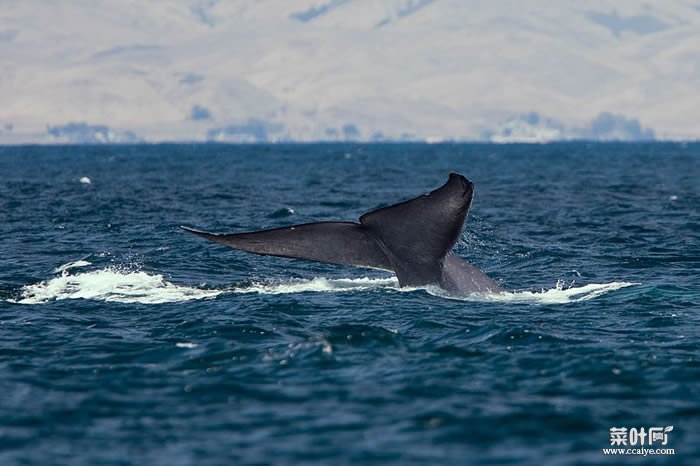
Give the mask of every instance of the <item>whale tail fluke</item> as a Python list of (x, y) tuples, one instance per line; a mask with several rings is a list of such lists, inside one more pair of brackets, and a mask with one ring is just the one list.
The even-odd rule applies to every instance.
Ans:
[(254, 232), (229, 234), (211, 233), (183, 226), (182, 229), (201, 237), (249, 253), (315, 261), (350, 266), (375, 268), (393, 271), (391, 264), (384, 253), (361, 225), (350, 222), (319, 222)]
[[(461, 175), (451, 173), (446, 184), (429, 193), (410, 200), (366, 213), (360, 217), (360, 222), (318, 222), (252, 232), (227, 234), (211, 233), (183, 226), (184, 230), (207, 239), (245, 252), (343, 265), (384, 269), (395, 273), (401, 286), (420, 286), (433, 284), (461, 291), (460, 285), (478, 290), (497, 287), (490, 279), (462, 261), (449, 255), (463, 228), (473, 197), (473, 184)], [(474, 287), (477, 279), (480, 287)]]

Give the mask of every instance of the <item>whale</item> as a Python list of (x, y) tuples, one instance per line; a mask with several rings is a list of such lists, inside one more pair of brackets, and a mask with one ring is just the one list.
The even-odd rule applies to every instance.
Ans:
[(472, 293), (503, 292), (502, 288), (479, 269), (454, 254), (453, 249), (462, 233), (474, 194), (474, 184), (461, 174), (450, 173), (446, 183), (433, 191), (402, 202), (365, 213), (359, 218), (359, 222), (345, 221), (328, 221), (302, 224), (250, 232), (230, 233), (213, 233), (181, 225), (183, 230), (206, 239), (244, 252), (267, 256), (274, 256), (348, 266), (383, 270), (395, 273), (400, 287), (420, 287), (437, 286), (450, 296), (464, 296)]

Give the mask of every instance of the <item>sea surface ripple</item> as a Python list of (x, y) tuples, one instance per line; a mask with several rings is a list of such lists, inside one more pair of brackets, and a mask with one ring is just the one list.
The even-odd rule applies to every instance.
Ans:
[[(542, 145), (397, 144), (57, 146), (0, 148), (0, 464), (161, 464), (165, 465), (260, 464), (697, 464), (700, 454), (700, 144), (604, 144), (570, 143)], [(455, 251), (499, 282), (509, 293), (452, 299), (431, 288), (401, 289), (393, 276), (381, 272), (244, 254), (179, 231), (181, 223), (213, 231), (243, 231), (325, 220), (355, 220), (364, 212), (404, 200), (441, 185), (452, 170), (472, 179), (477, 190), (465, 232)], [(612, 427), (643, 428), (672, 426), (667, 445), (676, 455), (647, 458), (604, 455)]]

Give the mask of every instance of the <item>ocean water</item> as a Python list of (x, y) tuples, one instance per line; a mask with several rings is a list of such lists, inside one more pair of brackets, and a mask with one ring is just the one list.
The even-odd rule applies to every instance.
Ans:
[[(700, 464), (700, 144), (571, 144), (544, 145), (183, 145), (24, 147), (0, 147), (0, 464), (152, 464), (175, 465), (226, 464)], [(244, 254), (180, 231), (181, 223), (212, 231), (246, 231), (321, 220), (354, 220), (367, 211), (404, 200), (442, 185), (453, 170), (475, 182), (476, 196), (457, 253), (498, 281), (509, 293), (448, 299), (435, 289), (400, 289), (394, 277), (381, 272)], [(676, 454), (655, 457), (605, 456), (613, 427), (634, 429), (673, 426), (664, 445)]]

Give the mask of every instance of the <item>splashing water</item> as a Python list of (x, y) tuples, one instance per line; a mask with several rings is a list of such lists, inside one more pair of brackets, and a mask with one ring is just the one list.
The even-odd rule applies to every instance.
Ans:
[(111, 302), (154, 304), (186, 301), (196, 299), (212, 298), (219, 295), (223, 291), (176, 285), (165, 280), (163, 276), (158, 274), (153, 275), (143, 272), (128, 272), (110, 268), (72, 275), (68, 274), (68, 268), (63, 268), (61, 276), (36, 284), (24, 286), (21, 291), (21, 297), (14, 302), (22, 304), (42, 304), (53, 300), (74, 299), (87, 299)]
[(308, 292), (345, 292), (376, 289), (399, 289), (399, 284), (397, 278), (371, 278), (367, 277), (342, 279), (329, 279), (321, 277), (317, 277), (310, 280), (292, 280), (273, 283), (255, 282), (249, 286), (245, 287), (238, 287), (231, 290), (232, 292), (239, 293), (282, 294)]
[(69, 270), (90, 265), (87, 261), (82, 260), (62, 265), (54, 270), (61, 276), (35, 284), (25, 286), (21, 289), (20, 298), (12, 302), (23, 304), (40, 304), (55, 300), (74, 299), (86, 299), (111, 302), (153, 304), (170, 303), (212, 298), (225, 294), (239, 294), (254, 293), (266, 295), (301, 293), (355, 292), (377, 290), (390, 290), (404, 292), (427, 292), (436, 297), (466, 301), (545, 304), (563, 304), (588, 300), (619, 289), (639, 284), (627, 282), (614, 282), (565, 288), (563, 282), (559, 281), (554, 288), (538, 291), (521, 291), (494, 293), (474, 293), (464, 297), (449, 296), (444, 290), (433, 286), (416, 288), (400, 288), (396, 277), (372, 278), (368, 277), (333, 279), (318, 277), (309, 280), (297, 279), (271, 282), (254, 282), (248, 285), (216, 289), (179, 285), (169, 282), (161, 274), (151, 274), (141, 271), (130, 271), (108, 268), (69, 275)]
[(544, 289), (538, 292), (529, 290), (508, 292), (492, 293), (474, 293), (464, 297), (456, 297), (448, 295), (442, 290), (431, 287), (428, 291), (432, 294), (450, 299), (469, 301), (515, 303), (548, 304), (562, 304), (578, 302), (589, 300), (595, 298), (612, 291), (631, 286), (639, 285), (641, 283), (625, 282), (615, 282), (600, 284), (589, 284), (581, 286), (565, 288), (563, 281), (558, 281), (554, 288)]
[(74, 268), (78, 268), (88, 266), (93, 264), (89, 261), (83, 260), (77, 260), (79, 261), (70, 262), (54, 269), (53, 273), (61, 273), (65, 274), (69, 270)]

